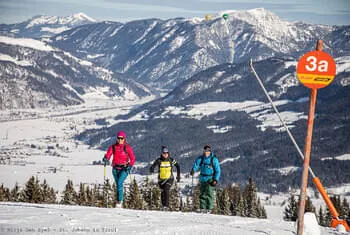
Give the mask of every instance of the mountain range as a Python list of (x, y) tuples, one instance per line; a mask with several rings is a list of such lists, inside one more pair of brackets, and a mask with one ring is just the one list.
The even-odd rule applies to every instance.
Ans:
[[(32, 90), (40, 93), (27, 95), (35, 98), (44, 96), (40, 92), (44, 91), (45, 97), (37, 100), (52, 100), (50, 105), (62, 104), (71, 105), (83, 102), (83, 94), (93, 88), (102, 87), (113, 96), (123, 97), (123, 87), (129, 86), (135, 97), (140, 97), (166, 90), (168, 94), (133, 110), (129, 114), (115, 118), (124, 120), (115, 125), (86, 131), (76, 137), (92, 146), (104, 149), (115, 141), (112, 137), (121, 129), (128, 133), (128, 141), (133, 145), (138, 161), (148, 164), (158, 156), (160, 145), (168, 145), (172, 155), (181, 163), (181, 169), (185, 172), (190, 170), (193, 160), (200, 154), (203, 145), (209, 143), (221, 161), (222, 171), (222, 184), (246, 182), (248, 177), (253, 177), (262, 190), (270, 192), (283, 191), (300, 183), (300, 167), (302, 163), (286, 134), (277, 119), (249, 68), (249, 60), (253, 59), (257, 71), (300, 146), (302, 146), (305, 135), (309, 91), (298, 82), (295, 72), (298, 57), (314, 48), (317, 39), (324, 39), (324, 50), (335, 58), (337, 65), (337, 75), (334, 82), (326, 88), (320, 90), (317, 101), (314, 140), (311, 163), (315, 172), (319, 173), (325, 185), (350, 183), (350, 161), (343, 161), (341, 156), (349, 153), (350, 105), (349, 89), (350, 77), (350, 26), (328, 26), (284, 21), (265, 9), (254, 9), (246, 11), (232, 11), (220, 12), (209, 21), (201, 18), (184, 19), (180, 18), (165, 20), (149, 19), (126, 22), (87, 22), (37, 42), (51, 49), (41, 50), (10, 44), (7, 36), (0, 39), (0, 68), (2, 81), (6, 84), (2, 97), (2, 109), (32, 106), (9, 104), (14, 92), (7, 94), (12, 90), (20, 89), (21, 80), (30, 81)], [(1, 25), (1, 35), (8, 35), (17, 29)], [(59, 99), (46, 97), (55, 97), (52, 87), (59, 87)], [(221, 17), (222, 13), (228, 13), (228, 21)], [(44, 107), (36, 100), (34, 107)], [(137, 171), (144, 172), (148, 171), (147, 166)], [(44, 33), (38, 34), (35, 38), (43, 38)], [(32, 37), (29, 32), (25, 37)], [(18, 76), (19, 80), (11, 80)], [(11, 36), (22, 37), (18, 34)]]

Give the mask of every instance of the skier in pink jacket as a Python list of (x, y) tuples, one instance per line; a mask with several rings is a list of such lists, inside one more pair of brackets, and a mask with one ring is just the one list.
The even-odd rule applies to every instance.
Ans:
[(117, 201), (116, 207), (120, 208), (124, 199), (123, 184), (135, 162), (135, 156), (132, 148), (126, 141), (126, 134), (121, 130), (117, 135), (117, 142), (109, 147), (103, 159), (103, 162), (108, 162), (113, 154), (112, 167), (113, 168), (112, 172), (116, 183)]

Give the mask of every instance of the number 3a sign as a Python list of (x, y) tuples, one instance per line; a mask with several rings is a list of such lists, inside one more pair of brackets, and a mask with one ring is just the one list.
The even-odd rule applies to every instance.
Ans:
[(305, 86), (309, 88), (313, 88), (317, 89), (325, 87), (329, 85), (333, 80), (336, 73), (336, 65), (332, 57), (328, 54), (322, 51), (312, 51), (303, 55), (300, 59), (297, 65), (297, 73), (299, 81)]

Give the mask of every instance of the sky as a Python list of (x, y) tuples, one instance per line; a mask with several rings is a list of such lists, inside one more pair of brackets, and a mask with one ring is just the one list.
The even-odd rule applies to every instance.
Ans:
[(99, 21), (107, 20), (125, 22), (138, 19), (155, 18), (166, 19), (180, 17), (190, 18), (193, 17), (203, 17), (207, 14), (214, 14), (221, 11), (228, 10), (244, 10), (256, 8), (264, 8), (273, 12), (278, 15), (281, 19), (291, 21), (302, 21), (308, 23), (334, 25), (350, 25), (350, 0), (295, 0), (291, 1), (283, 0), (265, 0), (261, 1), (255, 0), (0, 0), (0, 23), (4, 23), (8, 24), (21, 22), (27, 20), (36, 15), (66, 16), (81, 12)]

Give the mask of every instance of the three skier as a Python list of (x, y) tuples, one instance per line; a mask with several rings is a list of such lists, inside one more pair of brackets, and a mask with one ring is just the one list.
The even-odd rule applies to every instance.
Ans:
[(200, 179), (199, 177), (200, 185), (200, 208), (201, 212), (206, 213), (211, 212), (214, 206), (214, 190), (219, 180), (221, 172), (220, 168), (220, 164), (217, 158), (212, 151), (210, 145), (205, 145), (203, 151), (203, 155), (199, 156), (195, 161), (191, 170), (189, 174), (193, 176), (196, 171), (200, 170)]
[[(200, 171), (200, 206), (201, 212), (208, 213), (214, 208), (214, 190), (219, 180), (221, 171), (219, 161), (212, 151), (210, 145), (204, 145), (203, 154), (196, 159), (189, 174), (193, 176), (196, 171)], [(109, 147), (103, 159), (105, 163), (113, 156), (112, 165), (112, 173), (115, 180), (116, 186), (117, 200), (116, 207), (120, 208), (124, 199), (124, 195), (123, 184), (135, 162), (135, 156), (132, 148), (126, 141), (126, 134), (121, 130), (117, 135), (117, 142)], [(166, 146), (162, 146), (160, 157), (156, 159), (150, 168), (150, 173), (154, 173), (155, 168), (158, 168), (158, 184), (161, 190), (161, 200), (164, 211), (168, 210), (169, 204), (170, 189), (174, 182), (173, 168), (176, 167), (177, 174), (176, 178), (177, 182), (180, 182), (180, 167), (177, 161), (171, 157), (168, 149)]]
[(135, 156), (132, 148), (126, 141), (126, 134), (121, 130), (117, 135), (117, 139), (116, 143), (110, 146), (107, 151), (103, 159), (103, 162), (108, 162), (113, 154), (112, 169), (112, 173), (115, 180), (116, 186), (117, 200), (116, 205), (117, 209), (122, 207), (122, 202), (124, 201), (124, 197), (123, 184), (125, 180), (129, 174), (131, 169), (134, 165), (135, 161)]
[(158, 183), (161, 190), (161, 198), (163, 209), (163, 210), (167, 211), (169, 207), (169, 192), (172, 185), (174, 181), (173, 171), (173, 167), (176, 167), (177, 175), (176, 179), (178, 183), (179, 181), (180, 183), (180, 167), (177, 161), (173, 159), (173, 158), (169, 156), (170, 154), (168, 148), (162, 145), (162, 149), (160, 157), (156, 159), (150, 168), (150, 173), (154, 173), (154, 169), (158, 166)]

